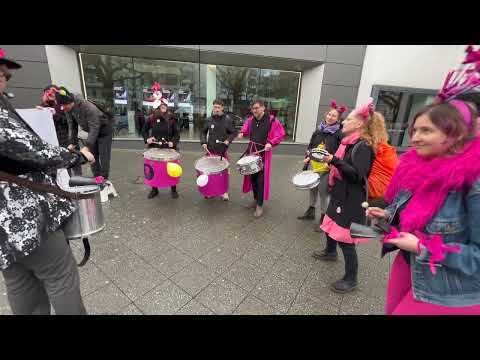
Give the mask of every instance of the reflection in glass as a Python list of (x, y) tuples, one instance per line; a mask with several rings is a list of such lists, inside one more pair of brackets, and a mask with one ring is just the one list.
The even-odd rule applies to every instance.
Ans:
[(215, 98), (221, 98), (225, 104), (225, 111), (231, 115), (239, 129), (250, 112), (250, 104), (255, 98), (265, 101), (268, 110), (280, 120), (284, 126), (289, 140), (293, 140), (295, 128), (297, 100), (300, 83), (300, 73), (267, 69), (205, 64), (91, 54), (81, 54), (82, 65), (87, 98), (97, 101), (115, 115), (115, 135), (122, 137), (139, 137), (146, 118), (151, 114), (153, 107), (151, 86), (156, 82), (160, 83), (163, 97), (167, 99), (169, 108), (176, 115), (182, 138), (196, 140), (206, 118), (211, 115), (212, 103)]

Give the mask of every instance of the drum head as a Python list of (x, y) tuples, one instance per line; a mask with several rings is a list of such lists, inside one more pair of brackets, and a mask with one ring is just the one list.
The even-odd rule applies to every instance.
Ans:
[(320, 175), (318, 173), (308, 170), (297, 174), (293, 177), (292, 181), (295, 186), (302, 187), (307, 187), (312, 185), (319, 180)]
[(257, 155), (248, 155), (238, 160), (237, 164), (240, 165), (247, 165), (256, 162), (261, 157)]
[(219, 173), (223, 171), (229, 167), (229, 163), (224, 157), (220, 158), (220, 156), (206, 156), (199, 159), (195, 161), (195, 168), (196, 170), (206, 174), (214, 174)]
[(144, 153), (144, 158), (151, 160), (165, 161), (169, 161), (178, 160), (180, 157), (180, 155), (176, 150), (172, 149), (168, 149), (152, 148), (145, 152)]
[(314, 160), (319, 162), (323, 162), (323, 155), (321, 153), (317, 153), (313, 152), (310, 155), (310, 157)]

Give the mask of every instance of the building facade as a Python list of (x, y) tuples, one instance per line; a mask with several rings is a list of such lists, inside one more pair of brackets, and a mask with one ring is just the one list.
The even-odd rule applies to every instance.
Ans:
[(308, 142), (312, 132), (323, 118), (332, 98), (351, 108), (373, 96), (379, 110), (385, 115), (393, 146), (405, 147), (408, 142), (406, 131), (409, 122), (417, 110), (431, 101), (449, 69), (457, 65), (463, 57), (464, 45), (230, 45), (44, 45), (24, 46), (0, 45), (10, 57), (20, 62), (24, 67), (12, 79), (8, 89), (16, 95), (15, 104), (18, 108), (31, 107), (39, 103), (43, 86), (52, 83), (64, 86), (102, 104), (115, 115), (116, 144), (138, 139), (143, 120), (152, 110), (150, 89), (154, 82), (160, 83), (163, 95), (178, 119), (183, 141), (198, 141), (198, 132), (211, 112), (214, 98), (223, 99), (227, 111), (231, 112), (239, 128), (249, 113), (249, 105), (254, 98), (266, 101), (269, 110), (279, 118), (286, 130), (288, 143), (302, 145)]

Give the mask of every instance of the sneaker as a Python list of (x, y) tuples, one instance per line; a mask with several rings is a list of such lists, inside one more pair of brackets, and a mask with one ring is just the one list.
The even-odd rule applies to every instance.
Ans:
[(107, 186), (106, 186), (100, 191), (101, 203), (104, 203), (109, 201), (109, 190)]
[(222, 195), (222, 199), (225, 201), (229, 201), (229, 195), (230, 194), (226, 193)]

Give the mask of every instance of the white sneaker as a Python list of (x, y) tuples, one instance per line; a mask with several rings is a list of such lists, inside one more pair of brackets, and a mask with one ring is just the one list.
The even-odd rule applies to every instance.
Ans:
[(229, 197), (228, 193), (224, 193), (222, 196), (222, 199), (225, 201), (229, 201)]

